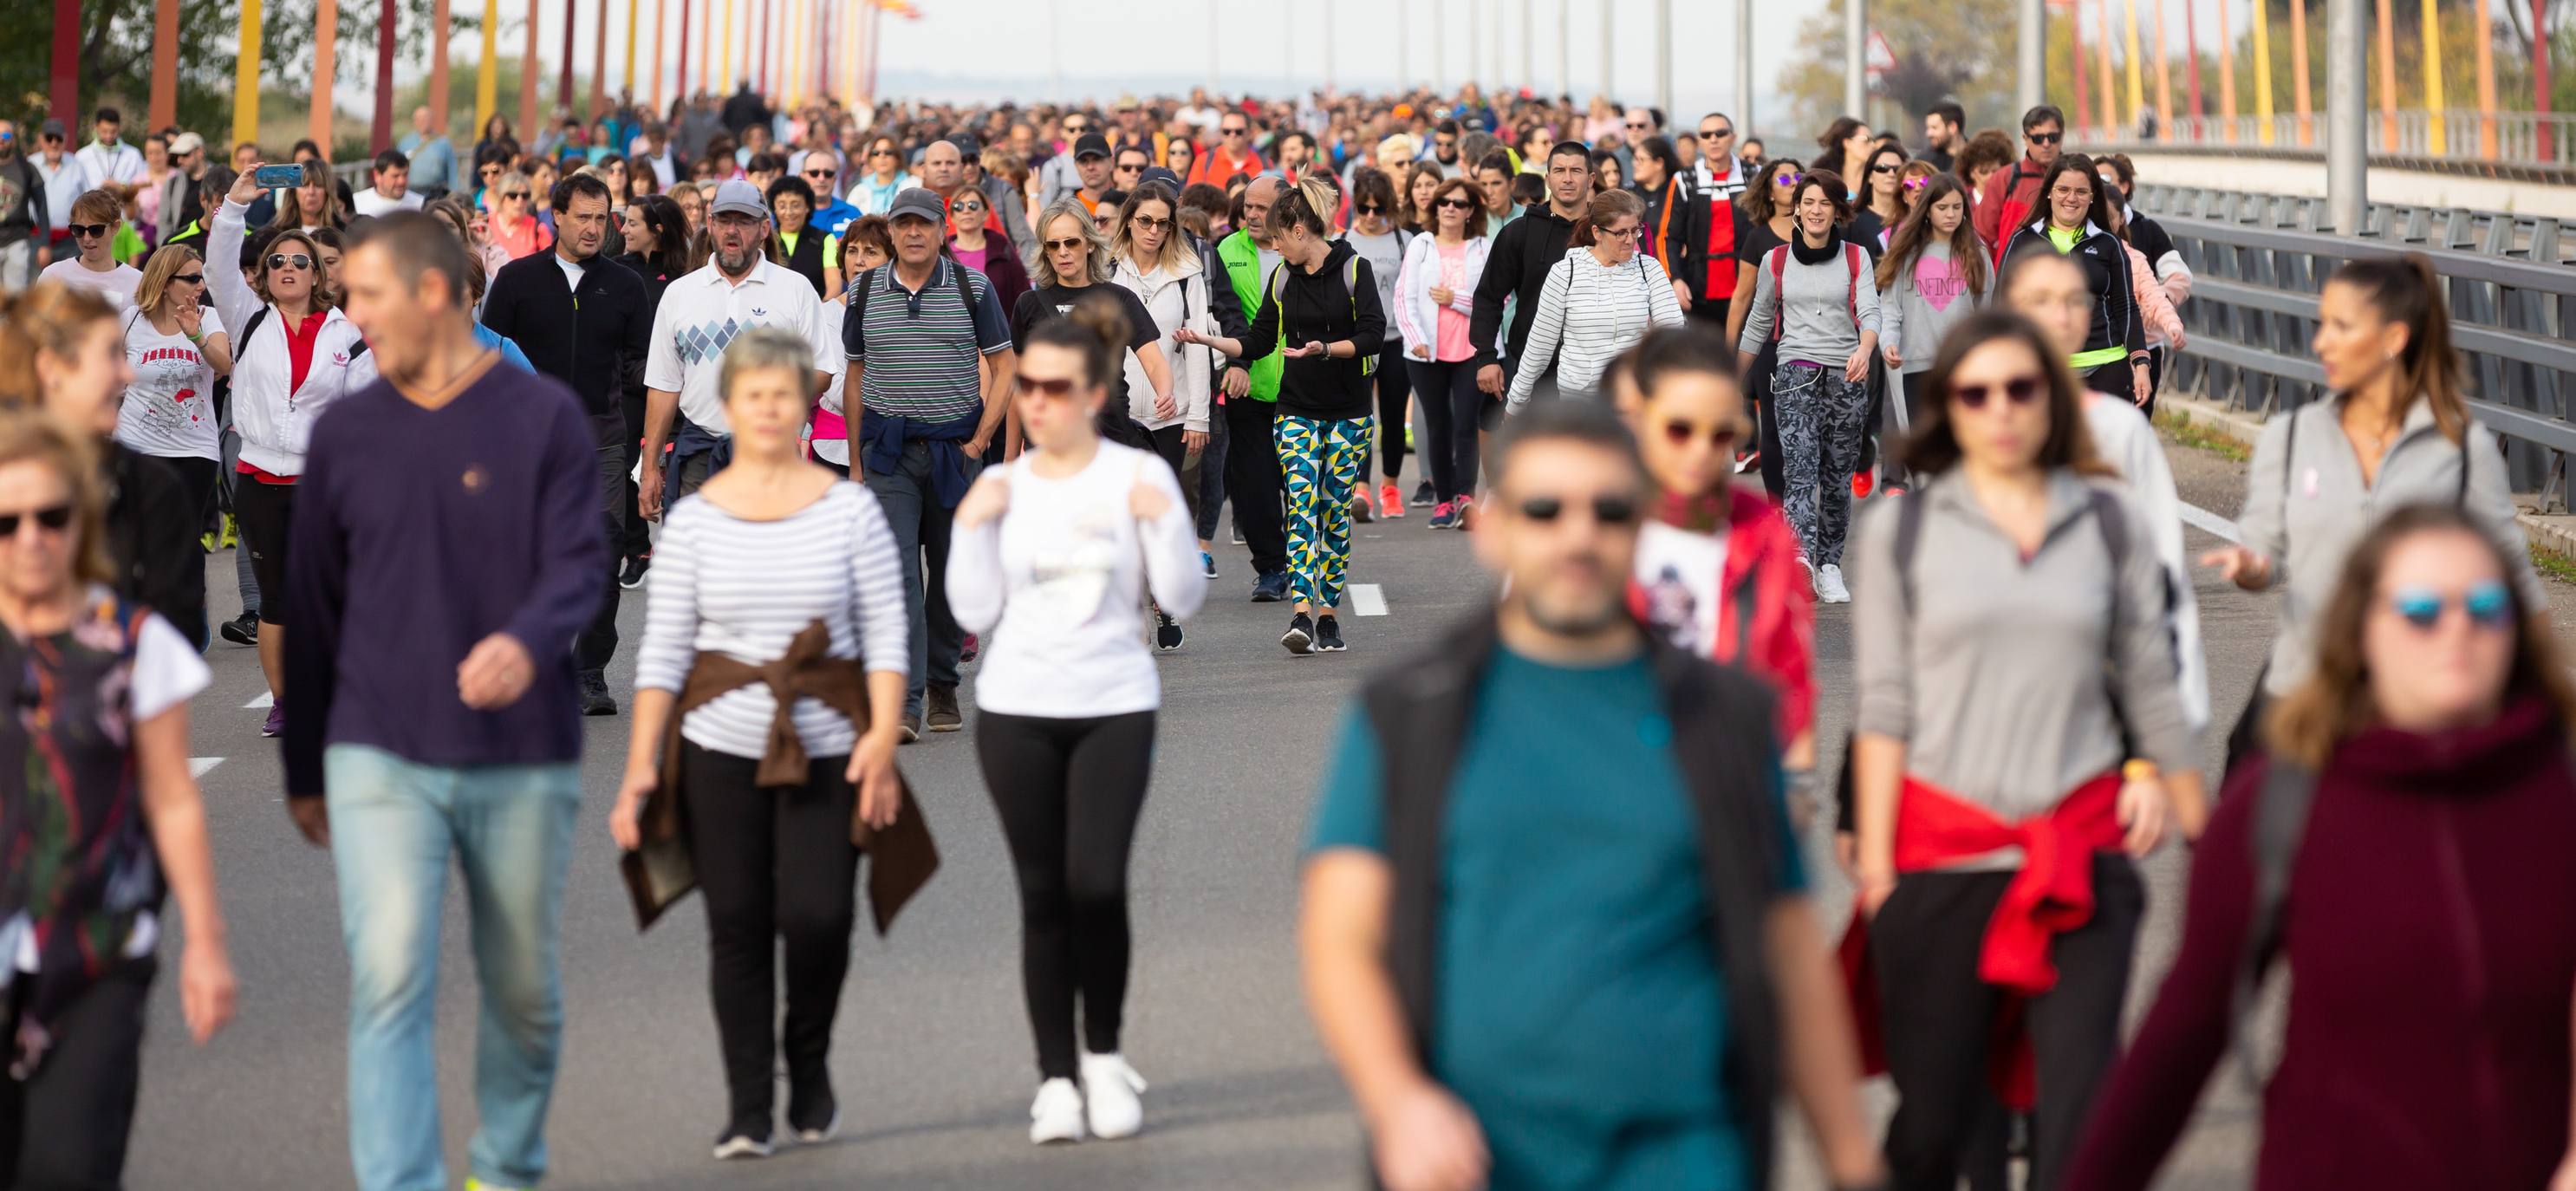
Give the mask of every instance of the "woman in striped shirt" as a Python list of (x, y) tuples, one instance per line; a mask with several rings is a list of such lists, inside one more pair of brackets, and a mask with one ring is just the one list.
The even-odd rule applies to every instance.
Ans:
[(1525, 349), (1517, 365), (1509, 398), (1509, 410), (1517, 412), (1530, 398), (1540, 377), (1554, 365), (1561, 393), (1569, 397), (1594, 397), (1608, 362), (1640, 340), (1651, 326), (1681, 326), (1684, 315), (1662, 263), (1637, 251), (1645, 204), (1625, 190), (1597, 191), (1573, 228), (1565, 255), (1550, 269)]
[[(791, 331), (755, 327), (732, 341), (723, 358), (719, 382), (736, 449), (732, 464), (671, 510), (657, 548), (638, 672), (627, 773), (610, 822), (621, 847), (638, 847), (640, 806), (661, 782), (668, 724), (678, 712), (678, 796), (709, 918), (713, 997), (732, 1105), (714, 1152), (719, 1159), (770, 1153), (778, 1018), (771, 957), (783, 936), (786, 974), (784, 1038), (789, 1082), (788, 1126), (804, 1143), (827, 1139), (839, 1120), (825, 1061), (848, 960), (858, 854), (852, 843), (853, 811), (872, 828), (892, 825), (902, 798), (892, 759), (900, 737), (909, 641), (902, 573), (891, 530), (869, 490), (801, 457), (799, 439), (812, 399), (810, 345)], [(706, 698), (702, 673), (716, 656), (753, 667), (791, 659), (800, 678), (835, 667), (864, 666), (866, 724), (817, 697), (798, 697), (786, 716), (807, 760), (790, 784), (762, 780), (778, 707), (770, 685), (757, 680)], [(797, 659), (793, 652), (816, 624), (829, 635), (817, 656)]]

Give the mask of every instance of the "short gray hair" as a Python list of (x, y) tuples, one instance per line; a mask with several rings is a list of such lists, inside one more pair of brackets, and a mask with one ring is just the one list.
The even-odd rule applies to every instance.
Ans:
[(753, 372), (783, 368), (803, 380), (809, 380), (813, 371), (813, 348), (800, 334), (773, 326), (757, 326), (743, 332), (733, 339), (722, 353), (719, 376), (719, 400), (729, 399), (737, 380)]
[[(1095, 284), (1111, 280), (1113, 272), (1109, 237), (1097, 227), (1093, 212), (1082, 204), (1078, 197), (1069, 195), (1044, 208), (1036, 226), (1036, 232), (1042, 241), (1048, 236), (1048, 230), (1059, 217), (1069, 216), (1076, 221), (1087, 244), (1090, 281)], [(1042, 274), (1034, 283), (1040, 285), (1054, 284), (1057, 280), (1042, 243), (1039, 258)]]

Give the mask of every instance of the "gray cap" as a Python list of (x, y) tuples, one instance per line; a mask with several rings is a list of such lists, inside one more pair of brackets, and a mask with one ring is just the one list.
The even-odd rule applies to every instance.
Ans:
[(960, 153), (962, 158), (971, 163), (979, 157), (981, 148), (978, 138), (972, 132), (960, 132), (946, 138)]
[(758, 219), (770, 218), (770, 211), (758, 188), (746, 180), (723, 181), (718, 187), (709, 209), (709, 216), (729, 213), (742, 214)]
[(886, 219), (891, 223), (906, 216), (918, 217), (936, 224), (944, 221), (947, 214), (945, 202), (935, 191), (920, 187), (906, 188), (896, 196), (886, 213)]
[(67, 135), (63, 121), (59, 119), (48, 119), (42, 122), (39, 135), (61, 137)]

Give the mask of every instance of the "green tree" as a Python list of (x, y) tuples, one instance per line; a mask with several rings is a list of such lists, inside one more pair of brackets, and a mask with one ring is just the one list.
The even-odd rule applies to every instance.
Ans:
[[(1966, 108), (1969, 128), (2010, 123), (2014, 81), (2013, 9), (2011, 0), (1869, 0), (1867, 13), (1871, 27), (1888, 45), (1897, 65), (1880, 80), (1876, 92), (1894, 112), (1910, 118), (1943, 99), (1956, 99)], [(1821, 129), (1843, 110), (1844, 0), (1828, 0), (1825, 10), (1801, 23), (1797, 44), (1802, 48), (1782, 65), (1781, 92), (1792, 104), (1798, 127)], [(1913, 133), (1910, 120), (1898, 130)]]

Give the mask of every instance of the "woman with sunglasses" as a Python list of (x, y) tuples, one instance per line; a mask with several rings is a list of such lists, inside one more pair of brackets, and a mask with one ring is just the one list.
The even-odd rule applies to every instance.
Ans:
[(2256, 1191), (2328, 1186), (2366, 1191), (2462, 1191), (2576, 1186), (2576, 1151), (2570, 1151), (2570, 988), (2576, 985), (2576, 870), (2565, 863), (2564, 843), (2576, 829), (2576, 784), (2568, 760), (2576, 700), (2545, 607), (2522, 601), (2516, 588), (2522, 553), (2505, 549), (2477, 518), (2440, 502), (2399, 507), (2355, 542), (2320, 610), (2315, 665), (2264, 718), (2260, 758), (2236, 769), (2194, 860), (2180, 952), (2099, 1105), (2066, 1183), (2093, 1191), (2142, 1191), (2157, 1175), (2221, 1060), (2233, 1049), (2250, 1079), (2248, 1003), (2270, 967), (2289, 968), (2285, 1047), (2264, 1085)]
[(221, 315), (208, 306), (203, 259), (188, 245), (173, 245), (156, 251), (144, 269), (134, 309), (123, 318), (126, 357), (133, 377), (124, 388), (115, 423), (115, 440), (141, 454), (161, 459), (176, 472), (193, 513), (186, 524), (199, 529), (208, 524), (216, 494), (221, 425), (212, 401), (217, 377), (229, 376), (234, 363)]
[(2425, 256), (2409, 254), (2348, 261), (2324, 284), (2312, 347), (2332, 396), (2271, 417), (2257, 441), (2239, 521), (2243, 544), (2210, 552), (2200, 561), (2248, 592), (2286, 586), (2268, 664), (2229, 740), (2230, 765), (2252, 751), (2265, 703), (2299, 689), (2313, 668), (2314, 621), (2353, 545), (2387, 512), (2413, 502), (2437, 503), (2459, 508), (2508, 550), (2510, 576), (2526, 606), (2545, 607), (2547, 595), (2527, 557), (2498, 440), (2470, 414), (2441, 279)]
[(1908, 154), (1899, 144), (1875, 145), (1865, 156), (1865, 173), (1861, 185), (1865, 195), (1851, 219), (1846, 236), (1869, 252), (1874, 263), (1884, 253), (1893, 234), (1908, 214), (1911, 195), (1903, 188), (1901, 175), (1909, 163)]
[[(1432, 204), (1435, 231), (1413, 238), (1397, 281), (1393, 318), (1403, 339), (1405, 371), (1420, 402), (1424, 433), (1418, 445), (1432, 491), (1431, 529), (1456, 529), (1476, 489), (1479, 463), (1479, 432), (1500, 406), (1476, 386), (1475, 350), (1469, 335), (1474, 295), (1490, 250), (1479, 190), (1468, 178), (1455, 178), (1436, 182)], [(1434, 177), (1434, 171), (1425, 170), (1417, 176)]]
[(1181, 345), (1176, 332), (1185, 327), (1204, 329), (1215, 327), (1205, 262), (1187, 243), (1176, 223), (1178, 197), (1169, 185), (1159, 180), (1142, 183), (1118, 209), (1110, 250), (1111, 280), (1137, 297), (1157, 335), (1155, 348), (1172, 372), (1176, 409), (1168, 415), (1140, 395), (1151, 390), (1141, 383), (1143, 369), (1132, 362), (1128, 369), (1129, 416), (1148, 430), (1154, 451), (1179, 475), (1208, 447), (1214, 370), (1207, 349)]
[(810, 226), (810, 219), (815, 207), (815, 191), (800, 177), (786, 176), (769, 183), (765, 196), (772, 213), (773, 230), (764, 248), (769, 259), (810, 282), (819, 297), (832, 297), (844, 293), (839, 240)]
[(508, 261), (520, 259), (551, 249), (553, 241), (552, 233), (533, 213), (535, 188), (533, 175), (506, 171), (487, 192), (488, 242), (499, 248)]
[(38, 274), (38, 279), (97, 294), (119, 310), (132, 307), (141, 276), (139, 269), (115, 259), (112, 242), (123, 225), (123, 205), (113, 192), (101, 189), (84, 192), (73, 202), (67, 229), (77, 252), (54, 261)]
[[(1405, 344), (1397, 319), (1388, 318), (1376, 368), (1378, 435), (1374, 454), (1381, 477), (1373, 509), (1364, 460), (1354, 513), (1365, 524), (1375, 515), (1401, 519), (1407, 507), (1400, 488), (1400, 473), (1407, 446), (1411, 386), (1403, 364)], [(1396, 226), (1396, 190), (1391, 178), (1373, 166), (1362, 165), (1355, 171), (1350, 204), (1351, 220), (1339, 238), (1350, 244), (1369, 265), (1383, 310), (1394, 311), (1398, 307), (1397, 284), (1414, 235)]]
[(1028, 271), (1011, 243), (998, 233), (992, 199), (982, 191), (962, 188), (948, 205), (949, 219), (953, 231), (946, 246), (950, 258), (984, 273), (992, 285), (995, 296), (1007, 309), (1032, 287)]
[(896, 138), (879, 135), (870, 141), (862, 173), (849, 191), (849, 200), (864, 215), (884, 215), (900, 191), (922, 185), (914, 176), (904, 170)]
[(2013, 230), (2002, 254), (2007, 259), (2026, 244), (2043, 245), (2083, 265), (2093, 300), (2093, 323), (2082, 349), (2069, 361), (2090, 389), (2131, 398), (2143, 409), (2153, 396), (2143, 316), (2138, 302), (2129, 253), (2113, 231), (2104, 191), (2085, 156), (2069, 153), (2045, 169), (2038, 192), (2042, 210), (2028, 225)]
[(273, 699), (261, 734), (276, 737), (284, 726), (283, 635), (286, 610), (286, 548), (296, 478), (302, 474), (312, 424), (335, 400), (376, 380), (376, 369), (357, 327), (336, 308), (336, 296), (323, 278), (319, 247), (303, 231), (285, 230), (271, 237), (255, 271), (245, 276), (241, 261), (248, 204), (260, 196), (255, 165), (236, 179), (210, 229), (204, 265), (207, 289), (224, 327), (234, 332), (231, 413), (241, 444), (234, 485), (234, 510), (261, 594), (258, 650)]
[(2202, 805), (2195, 738), (2178, 697), (2163, 575), (2145, 521), (2092, 454), (2074, 380), (2039, 329), (2014, 314), (1981, 311), (1951, 334), (1927, 377), (1924, 416), (1905, 452), (1921, 488), (1864, 521), (1855, 552), (1872, 581), (1861, 587), (1851, 629), (1859, 701), (1850, 763), (1857, 817), (1857, 908), (1867, 924), (1845, 955), (1867, 954), (1863, 1005), (1878, 1004), (1886, 1062), (1900, 1100), (1885, 1143), (1895, 1188), (1949, 1190), (1989, 1117), (1988, 1074), (2008, 1070), (2015, 1099), (2035, 1086), (2033, 1146), (2033, 1191), (2073, 1188), (2065, 1168), (2118, 1046), (2121, 1015), (2146, 897), (2134, 860), (2154, 850), (2172, 817), (2195, 833)]

